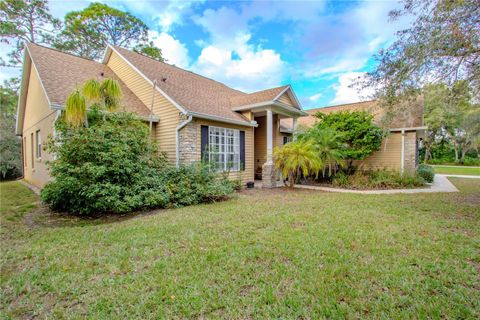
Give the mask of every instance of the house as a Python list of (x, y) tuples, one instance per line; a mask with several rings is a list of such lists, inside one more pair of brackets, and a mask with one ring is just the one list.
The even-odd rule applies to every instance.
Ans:
[[(275, 146), (282, 144), (296, 127), (297, 118), (308, 115), (302, 108), (292, 88), (288, 85), (248, 94), (192, 72), (164, 63), (116, 46), (108, 46), (102, 62), (93, 61), (34, 44), (26, 44), (17, 119), (16, 134), (22, 137), (23, 171), (25, 180), (38, 187), (44, 186), (50, 178), (46, 163), (54, 156), (41, 149), (49, 136), (55, 137), (54, 123), (59, 117), (69, 94), (89, 79), (113, 78), (119, 82), (123, 93), (123, 103), (126, 110), (133, 112), (145, 121), (153, 122), (152, 133), (160, 151), (164, 152), (172, 163), (187, 164), (206, 159), (216, 163), (219, 168), (229, 168), (233, 177), (240, 177), (244, 183), (254, 180), (255, 172), (261, 173), (263, 187), (273, 187), (277, 179), (272, 160), (272, 151)], [(291, 129), (279, 124), (284, 120)]]
[[(382, 108), (376, 100), (325, 107), (307, 110), (308, 116), (299, 118), (298, 122), (300, 126), (310, 127), (319, 119), (315, 116), (318, 112), (328, 114), (328, 113), (344, 111), (366, 111), (374, 115), (373, 121), (378, 125), (385, 128), (388, 132), (387, 136), (383, 139), (380, 150), (376, 151), (364, 160), (353, 163), (363, 169), (382, 169), (393, 170), (403, 172), (413, 172), (418, 165), (418, 154), (420, 142), (426, 129), (423, 125), (423, 101), (419, 98), (417, 101), (408, 103), (398, 108), (393, 115), (387, 115), (384, 108)], [(288, 123), (282, 121), (282, 125), (287, 127)]]

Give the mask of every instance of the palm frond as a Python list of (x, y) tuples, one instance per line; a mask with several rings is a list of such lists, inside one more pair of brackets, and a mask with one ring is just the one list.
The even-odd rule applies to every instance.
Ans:
[(65, 119), (68, 124), (74, 127), (79, 127), (85, 122), (86, 118), (86, 102), (85, 98), (78, 89), (74, 90), (68, 97), (66, 102), (65, 115)]
[(100, 84), (97, 80), (93, 79), (86, 81), (82, 88), (82, 93), (89, 102), (93, 103), (97, 103), (100, 101), (101, 97)]
[(100, 88), (101, 95), (104, 101), (105, 108), (109, 111), (113, 111), (119, 108), (122, 95), (121, 87), (117, 81), (111, 78), (107, 78), (101, 83)]

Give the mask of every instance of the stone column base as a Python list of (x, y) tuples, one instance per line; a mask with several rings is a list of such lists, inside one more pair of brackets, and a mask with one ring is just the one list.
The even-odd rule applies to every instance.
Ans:
[(274, 164), (265, 163), (262, 167), (262, 187), (265, 188), (275, 188), (277, 179), (276, 173), (276, 169)]

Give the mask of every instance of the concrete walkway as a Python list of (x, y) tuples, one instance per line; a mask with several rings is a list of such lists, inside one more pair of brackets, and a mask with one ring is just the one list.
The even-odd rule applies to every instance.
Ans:
[(346, 193), (369, 194), (405, 194), (428, 193), (451, 192), (458, 192), (459, 190), (449, 181), (445, 175), (436, 174), (434, 180), (434, 181), (431, 185), (424, 188), (406, 189), (400, 189), (378, 190), (354, 190), (350, 189), (334, 188), (317, 186), (299, 185), (295, 185), (295, 188), (304, 189), (323, 191), (330, 192)]

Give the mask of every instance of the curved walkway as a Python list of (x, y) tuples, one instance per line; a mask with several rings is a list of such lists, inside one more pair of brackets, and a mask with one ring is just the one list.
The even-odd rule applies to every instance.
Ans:
[(337, 188), (323, 187), (319, 186), (299, 185), (295, 185), (295, 188), (304, 189), (324, 191), (331, 192), (348, 193), (367, 194), (405, 194), (428, 193), (451, 192), (457, 192), (459, 191), (448, 179), (446, 175), (436, 174), (434, 180), (434, 181), (431, 185), (424, 188), (406, 189), (400, 189), (378, 190), (357, 190)]

